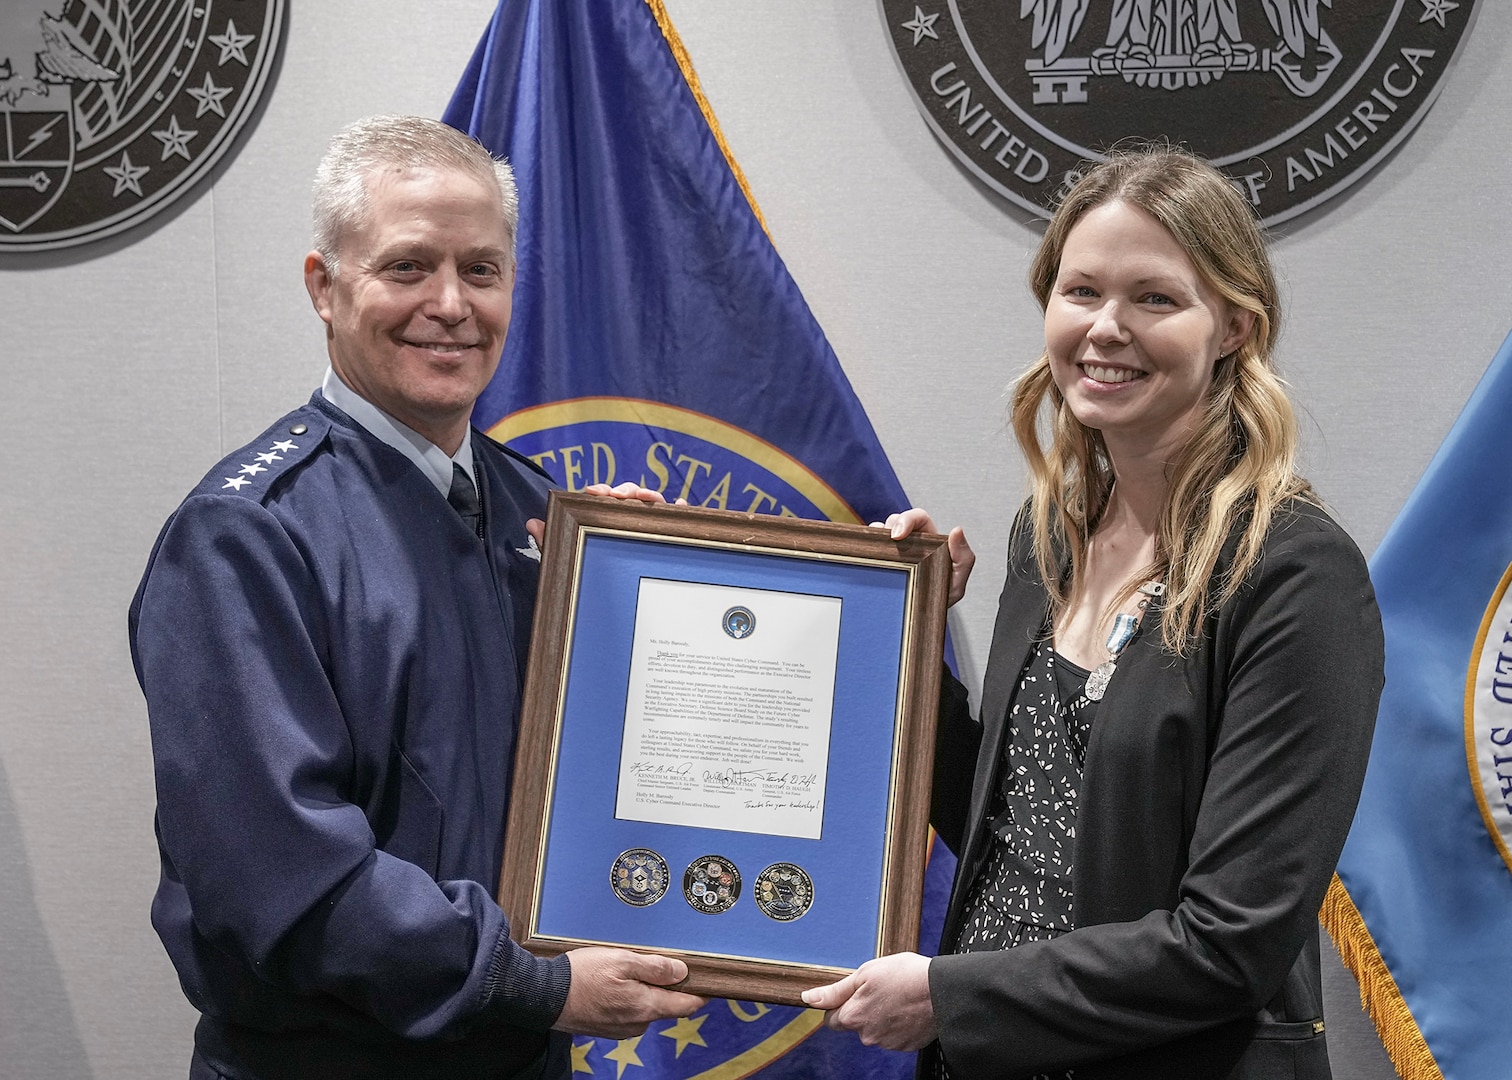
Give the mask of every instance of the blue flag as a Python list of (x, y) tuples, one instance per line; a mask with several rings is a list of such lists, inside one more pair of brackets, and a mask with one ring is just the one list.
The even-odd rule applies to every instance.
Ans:
[[(513, 319), (499, 373), (478, 401), (474, 423), (540, 463), (567, 489), (630, 480), (703, 506), (850, 522), (877, 520), (909, 504), (830, 346), (771, 242), (659, 0), (503, 0), (444, 117), (513, 163), (522, 202)], [(913, 1056), (866, 1049), (852, 1036), (830, 1032), (813, 1010), (717, 1001), (691, 1018), (654, 1024), (643, 1037), (621, 1041), (577, 1039), (573, 1070), (599, 1076), (659, 1078), (901, 1078), (912, 1075)], [(929, 952), (937, 942), (954, 860), (938, 845), (930, 866), (921, 947)]]
[(1507, 339), (1371, 562), (1386, 635), (1386, 684), (1362, 799), (1322, 917), (1360, 983), (1362, 996), (1396, 1068), (1404, 1080), (1502, 1080), (1512, 1074), (1512, 1026), (1505, 1021), (1506, 993), (1512, 966), (1512, 593), (1512, 342)]

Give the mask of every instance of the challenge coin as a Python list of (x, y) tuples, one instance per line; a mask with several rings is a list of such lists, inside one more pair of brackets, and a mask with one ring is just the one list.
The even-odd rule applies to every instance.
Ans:
[(619, 854), (611, 869), (610, 884), (616, 896), (625, 904), (637, 907), (647, 907), (661, 899), (669, 885), (669, 869), (664, 859), (656, 851), (645, 848), (633, 848)]
[(814, 893), (812, 879), (800, 866), (786, 862), (778, 862), (763, 869), (754, 881), (754, 900), (759, 910), (768, 917), (777, 921), (790, 922), (803, 916), (812, 905)]
[(694, 909), (707, 914), (721, 914), (734, 905), (740, 895), (741, 877), (733, 862), (718, 855), (706, 855), (691, 863), (684, 874), (684, 894), (687, 901)]

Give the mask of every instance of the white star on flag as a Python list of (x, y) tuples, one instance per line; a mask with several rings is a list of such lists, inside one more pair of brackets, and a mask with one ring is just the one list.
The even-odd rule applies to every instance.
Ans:
[(250, 482), (248, 478), (244, 477), (227, 477), (222, 489), (233, 489), (239, 491), (240, 487)]
[(288, 441), (278, 441), (271, 446), (273, 450), (285, 453), (297, 449), (297, 445)]
[(271, 452), (254, 455), (256, 458), (266, 464), (270, 465), (282, 459), (281, 455)]
[(245, 464), (241, 466), (241, 472), (249, 476), (253, 476), (263, 471), (266, 471), (266, 466), (262, 464), (254, 463), (250, 464)]

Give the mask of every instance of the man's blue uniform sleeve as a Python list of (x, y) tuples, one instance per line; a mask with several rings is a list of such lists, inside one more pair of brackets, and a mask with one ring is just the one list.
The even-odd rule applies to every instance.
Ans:
[[(177, 963), (191, 1001), (209, 1015), (223, 1015), (241, 1008), (188, 974), (244, 963), (276, 993), (336, 999), (400, 1036), (417, 1039), (455, 1037), (484, 1022), (541, 1030), (553, 1024), (565, 1000), (569, 977), (567, 959), (537, 960), (509, 940), (505, 917), (481, 883), (468, 880), (434, 880), (424, 868), (379, 849), (369, 818), (350, 798), (359, 764), (351, 728), (365, 718), (343, 714), (331, 658), (334, 639), (386, 633), (384, 625), (336, 626), (298, 541), (257, 499), (197, 495), (187, 500), (165, 527), (132, 613), (133, 652), (151, 718), (165, 878), (183, 887), (160, 892), (153, 919), (172, 954), (198, 953), (194, 964)], [(258, 1021), (256, 983), (249, 988), (242, 1021)], [(192, 920), (167, 918), (176, 904), (187, 904)]]

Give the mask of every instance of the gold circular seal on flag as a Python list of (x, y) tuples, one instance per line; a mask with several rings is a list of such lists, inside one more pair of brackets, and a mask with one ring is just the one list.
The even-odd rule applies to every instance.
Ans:
[(1512, 870), (1512, 590), (1512, 566), (1507, 567), (1487, 607), (1472, 651), (1465, 688), (1465, 745), (1472, 787), (1486, 828), (1504, 862)]

